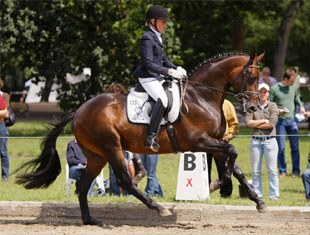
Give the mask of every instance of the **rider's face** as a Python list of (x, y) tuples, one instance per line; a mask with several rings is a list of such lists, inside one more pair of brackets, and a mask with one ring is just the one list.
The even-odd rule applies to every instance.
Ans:
[[(165, 27), (167, 23), (167, 21), (165, 20), (157, 19), (157, 30), (161, 33), (163, 33), (165, 31)], [(155, 23), (155, 19), (152, 19), (152, 23), (154, 24)]]

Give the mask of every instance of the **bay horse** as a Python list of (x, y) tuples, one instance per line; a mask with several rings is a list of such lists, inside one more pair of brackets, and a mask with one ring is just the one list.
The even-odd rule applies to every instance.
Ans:
[[(129, 123), (126, 114), (126, 96), (119, 94), (103, 93), (88, 100), (73, 113), (67, 114), (59, 123), (55, 124), (42, 142), (42, 150), (38, 158), (29, 161), (22, 165), (19, 170), (26, 168), (25, 172), (17, 175), (17, 183), (22, 185), (27, 189), (46, 188), (55, 181), (61, 170), (60, 160), (56, 148), (56, 141), (65, 126), (72, 121), (73, 133), (80, 147), (87, 158), (87, 166), (76, 186), (81, 211), (82, 221), (85, 225), (101, 224), (101, 222), (90, 215), (87, 199), (87, 192), (93, 180), (100, 172), (103, 167), (109, 162), (113, 169), (121, 187), (144, 203), (148, 208), (157, 210), (160, 216), (166, 216), (171, 215), (171, 211), (162, 206), (135, 187), (126, 169), (126, 165), (123, 155), (123, 149), (134, 153), (155, 154), (144, 145), (147, 134), (147, 125)], [(234, 93), (241, 101), (248, 112), (253, 112), (257, 106), (257, 90), (259, 74), (259, 61), (263, 58), (263, 54), (250, 56), (242, 53), (224, 53), (209, 59), (199, 65), (189, 76), (187, 80), (181, 82), (184, 89), (180, 111), (180, 118), (173, 125), (175, 135), (180, 147), (179, 152), (191, 151), (212, 153), (216, 159), (220, 159), (226, 166), (226, 171), (222, 178), (211, 182), (210, 191), (214, 191), (222, 186), (233, 173), (249, 195), (250, 199), (256, 202), (256, 207), (261, 213), (267, 205), (257, 195), (248, 183), (239, 167), (235, 163), (237, 152), (234, 146), (221, 140), (226, 128), (226, 123), (222, 108), (222, 104), (227, 93), (232, 93), (228, 89), (232, 87)], [(176, 152), (171, 143), (165, 128), (161, 127), (158, 134), (160, 147), (159, 154)]]

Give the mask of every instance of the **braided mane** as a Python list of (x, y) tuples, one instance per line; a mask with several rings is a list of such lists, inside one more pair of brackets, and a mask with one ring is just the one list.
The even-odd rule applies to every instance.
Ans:
[(231, 56), (242, 55), (246, 55), (245, 53), (241, 52), (223, 52), (225, 53), (220, 53), (210, 58), (209, 58), (202, 62), (197, 65), (191, 72), (188, 77), (190, 77), (200, 68), (205, 65), (208, 65), (212, 63), (216, 62), (220, 60)]

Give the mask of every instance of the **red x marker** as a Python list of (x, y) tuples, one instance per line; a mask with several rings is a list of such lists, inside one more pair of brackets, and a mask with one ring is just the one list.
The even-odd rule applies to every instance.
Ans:
[(193, 187), (191, 182), (192, 180), (192, 178), (188, 179), (190, 178), (187, 178), (187, 182), (186, 187), (191, 186), (189, 187)]

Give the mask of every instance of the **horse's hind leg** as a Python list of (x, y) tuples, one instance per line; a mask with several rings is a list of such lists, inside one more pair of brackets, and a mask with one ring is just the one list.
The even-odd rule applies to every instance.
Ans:
[(171, 212), (157, 203), (149, 197), (143, 194), (140, 190), (136, 188), (131, 179), (127, 170), (125, 160), (123, 156), (122, 157), (123, 153), (120, 151), (117, 156), (119, 157), (112, 159), (111, 159), (109, 163), (110, 163), (117, 178), (119, 185), (120, 186), (128, 192), (128, 193), (133, 195), (146, 205), (148, 208), (152, 209), (157, 210), (160, 216), (167, 216), (171, 215)]
[(250, 199), (255, 202), (256, 202), (257, 206), (256, 207), (259, 212), (263, 212), (266, 207), (266, 205), (262, 199), (258, 197), (258, 196), (246, 179), (244, 175), (239, 166), (235, 163), (234, 167), (233, 172), (234, 177), (237, 178), (243, 189), (245, 189), (248, 194)]
[(78, 196), (80, 207), (82, 219), (84, 225), (98, 225), (102, 224), (102, 221), (100, 221), (90, 216), (89, 208), (87, 198), (87, 194), (91, 184), (93, 181), (97, 176), (106, 163), (104, 159), (85, 149), (83, 149), (83, 153), (87, 156), (87, 167), (80, 177), (80, 180), (77, 181), (76, 185)]
[(83, 173), (80, 178), (81, 179), (76, 182), (76, 185), (79, 202), (81, 212), (82, 220), (84, 225), (96, 225), (101, 223), (102, 222), (95, 219), (90, 216), (88, 204), (87, 199), (87, 194), (91, 184), (95, 178), (96, 177), (91, 174), (90, 174), (88, 170), (86, 169)]

